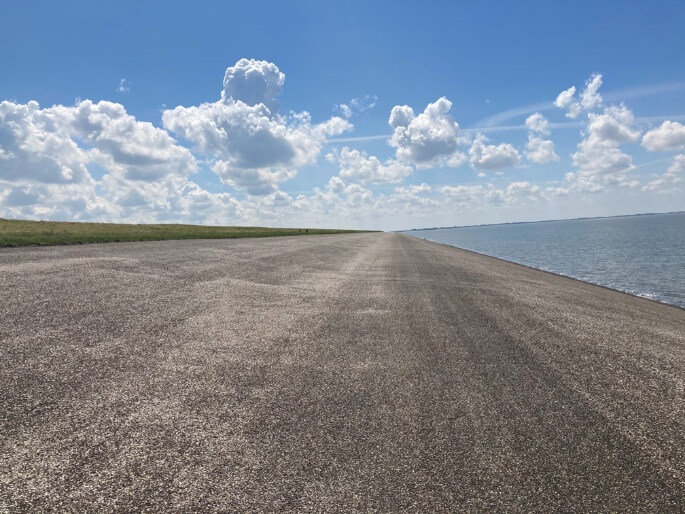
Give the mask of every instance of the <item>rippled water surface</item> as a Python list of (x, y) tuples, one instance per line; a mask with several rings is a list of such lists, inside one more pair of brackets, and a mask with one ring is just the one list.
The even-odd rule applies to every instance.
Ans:
[(410, 235), (455, 246), (583, 280), (664, 302), (685, 307), (685, 213), (649, 215), (468, 227), (408, 231)]

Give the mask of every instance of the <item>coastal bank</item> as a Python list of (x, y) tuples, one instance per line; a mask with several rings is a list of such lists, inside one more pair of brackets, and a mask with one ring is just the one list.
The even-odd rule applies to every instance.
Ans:
[(255, 239), (171, 241), (0, 249), (0, 510), (143, 510), (442, 511), (451, 510), (676, 511), (685, 507), (685, 310), (401, 234), (364, 233)]

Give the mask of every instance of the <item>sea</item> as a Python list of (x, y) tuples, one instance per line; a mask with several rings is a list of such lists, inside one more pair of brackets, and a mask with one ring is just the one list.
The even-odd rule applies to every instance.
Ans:
[(685, 308), (685, 212), (521, 223), (413, 230), (405, 233), (421, 238), (450, 245), (618, 290), (657, 301)]

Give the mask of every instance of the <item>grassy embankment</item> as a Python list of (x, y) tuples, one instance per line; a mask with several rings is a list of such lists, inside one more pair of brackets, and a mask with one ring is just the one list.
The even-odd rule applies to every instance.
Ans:
[(225, 227), (173, 224), (125, 224), (8, 220), (0, 218), (0, 247), (35, 245), (77, 244), (108, 242), (184, 239), (211, 239), (257, 237), (347, 233), (358, 231), (346, 230), (299, 228), (237, 227)]

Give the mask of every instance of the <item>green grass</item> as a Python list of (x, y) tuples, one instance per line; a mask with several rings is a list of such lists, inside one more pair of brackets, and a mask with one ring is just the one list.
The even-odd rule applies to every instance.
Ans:
[(224, 227), (176, 224), (124, 224), (9, 220), (0, 218), (0, 247), (36, 245), (80, 244), (105, 242), (186, 239), (211, 239), (257, 237), (347, 233), (360, 231), (327, 229), (248, 227)]

